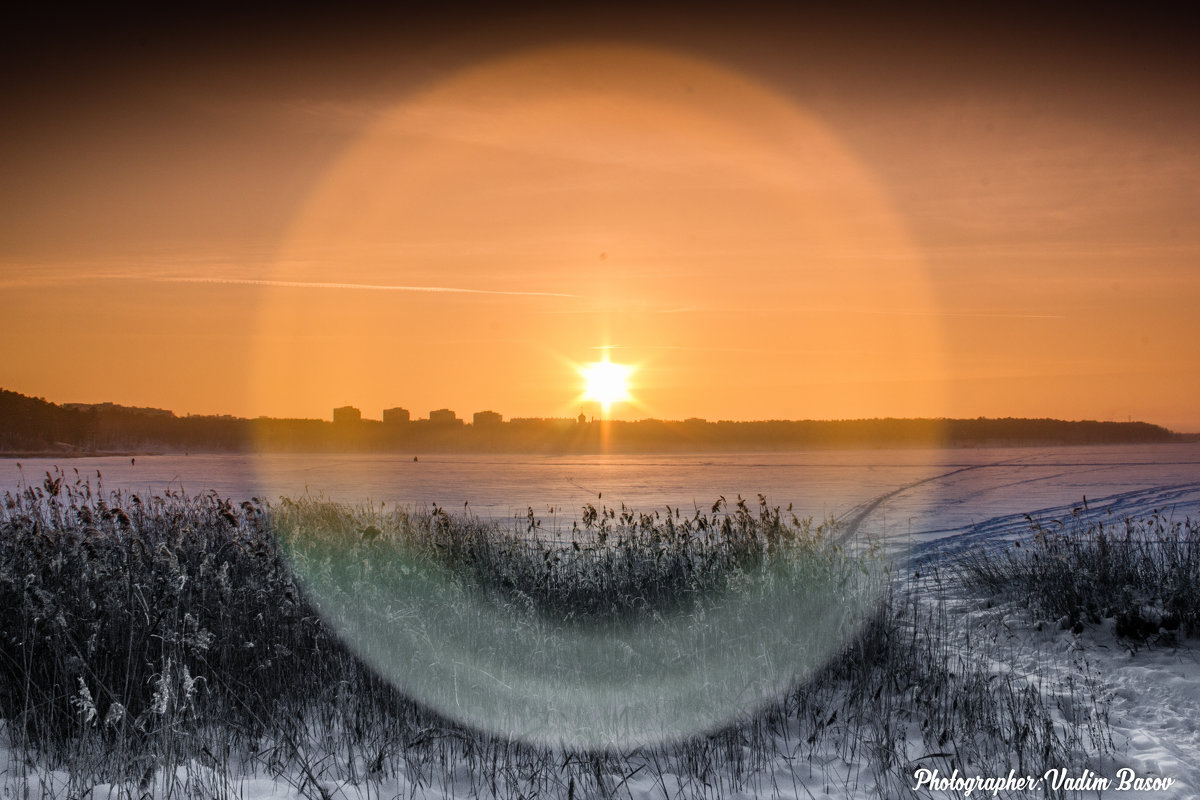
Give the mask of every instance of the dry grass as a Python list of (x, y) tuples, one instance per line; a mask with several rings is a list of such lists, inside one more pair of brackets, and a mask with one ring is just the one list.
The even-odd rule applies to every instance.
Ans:
[(1015, 599), (1063, 626), (1077, 630), (1114, 618), (1116, 634), (1134, 642), (1172, 642), (1179, 633), (1191, 635), (1200, 630), (1200, 522), (1173, 519), (1157, 513), (1141, 519), (1124, 519), (1073, 517), (1068, 525), (1049, 527), (1031, 522), (1032, 536), (1003, 550), (978, 550), (966, 556), (960, 564), (960, 579), (966, 585), (991, 594)]
[(729, 589), (730, 582), (798, 545), (836, 553), (836, 528), (793, 519), (762, 502), (685, 517), (587, 508), (571, 539), (556, 541), (443, 512), (391, 513), (308, 500), (268, 507), (254, 499), (237, 506), (216, 496), (103, 496), (86, 481), (57, 474), (6, 499), (0, 514), (0, 713), (19, 759), (4, 780), (35, 792), (49, 770), (67, 775), (48, 792), (75, 797), (107, 784), (121, 796), (237, 797), (250, 776), (292, 781), (306, 797), (331, 797), (339, 786), (367, 787), (369, 794), (419, 796), (451, 789), (465, 796), (609, 797), (650, 774), (664, 797), (802, 794), (811, 774), (823, 775), (828, 790), (839, 795), (867, 785), (877, 797), (909, 796), (913, 768), (928, 765), (998, 774), (1086, 764), (1110, 747), (1095, 686), (1081, 687), (1066, 716), (1060, 698), (1013, 672), (995, 672), (1003, 649), (958, 624), (937, 571), (926, 575), (919, 592), (892, 580), (866, 625), (822, 671), (731, 726), (658, 747), (592, 752), (523, 744), (456, 725), (409, 699), (365, 666), (333, 634), (294, 579), (283, 551), (297, 526), (347, 538), (362, 549), (400, 538), (506, 603), (524, 597), (533, 613), (552, 620), (640, 618)]

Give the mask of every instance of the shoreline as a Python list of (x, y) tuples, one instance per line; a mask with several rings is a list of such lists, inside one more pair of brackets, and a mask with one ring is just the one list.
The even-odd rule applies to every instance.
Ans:
[(1179, 438), (1172, 440), (1075, 442), (1023, 440), (993, 440), (985, 442), (922, 442), (900, 443), (891, 442), (818, 445), (785, 444), (773, 447), (752, 445), (675, 448), (653, 448), (615, 447), (610, 449), (572, 448), (413, 448), (404, 450), (339, 448), (335, 449), (169, 449), (75, 450), (55, 449), (0, 451), (0, 460), (61, 458), (66, 459), (94, 458), (186, 456), (391, 456), (403, 458), (430, 455), (500, 456), (521, 455), (550, 457), (604, 455), (683, 456), (713, 454), (757, 454), (772, 453), (890, 451), (1019, 449), (1165, 446), (1200, 443), (1200, 434), (1176, 434)]
[[(0, 452), (0, 459), (10, 459), (14, 460), (27, 459), (62, 458), (66, 459), (120, 457), (148, 457), (174, 455), (182, 454), (169, 451), (75, 451), (47, 450), (45, 451), (28, 451)], [(203, 453), (209, 455), (217, 455), (222, 453)]]

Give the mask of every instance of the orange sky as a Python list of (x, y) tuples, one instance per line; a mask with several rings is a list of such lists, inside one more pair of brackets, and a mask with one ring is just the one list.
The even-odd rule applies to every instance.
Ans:
[(332, 406), (354, 403), (376, 419), (382, 408), (496, 410), (507, 416), (574, 416), (580, 409), (578, 364), (603, 358), (635, 365), (631, 402), (614, 405), (612, 416), (729, 419), (979, 415), (1148, 420), (1180, 430), (1200, 430), (1200, 359), (1194, 310), (1200, 305), (1200, 131), (1194, 62), (1167, 19), (1115, 19), (1075, 27), (1055, 18), (1040, 29), (1011, 20), (862, 20), (832, 16), (691, 19), (563, 14), (459, 24), (438, 20), (273, 28), (264, 18), (234, 33), (216, 25), (185, 35), (174, 21), (9, 53), (3, 92), (9, 112), (0, 131), (0, 323), (0, 386), (57, 401), (110, 401), (197, 413), (328, 417)]

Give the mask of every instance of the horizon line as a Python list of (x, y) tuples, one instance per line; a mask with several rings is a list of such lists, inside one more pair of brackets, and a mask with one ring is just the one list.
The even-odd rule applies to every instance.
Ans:
[[(782, 417), (747, 419), (712, 419), (695, 415), (676, 419), (657, 417), (644, 417), (636, 419), (612, 419), (591, 415), (588, 421), (627, 423), (653, 422), (682, 423), (692, 420), (707, 423), (736, 423), (815, 422), (824, 423), (886, 421), (956, 422), (963, 421), (1004, 421), (1009, 420), (1132, 425), (1138, 424), (1161, 428), (1172, 433), (1187, 435), (1200, 433), (1172, 429), (1163, 424), (1141, 419), (1120, 420), (1087, 418), (1068, 419), (1048, 416), (891, 416), (820, 418), (786, 418)], [(225, 412), (199, 413), (185, 412), (180, 414), (172, 409), (149, 406), (132, 406), (111, 401), (89, 402), (57, 402), (0, 386), (0, 393), (11, 393), (23, 398), (43, 402), (70, 410), (74, 407), (100, 407), (107, 406), (128, 411), (167, 414), (177, 419), (192, 417), (230, 418), (245, 421), (264, 420), (334, 422), (328, 417), (279, 416), (268, 415), (242, 416)], [(505, 416), (491, 409), (485, 409), (477, 413), (494, 413), (501, 416), (501, 424), (515, 420), (546, 421), (577, 420), (579, 416)], [(358, 406), (336, 406), (337, 411), (349, 407), (360, 414), (358, 422), (373, 422), (382, 424), (382, 419), (363, 417)], [(471, 424), (467, 417), (458, 417), (457, 412), (447, 407), (433, 411), (452, 411), (455, 421)], [(430, 417), (411, 417), (407, 422), (429, 422)], [(403, 407), (396, 406), (382, 411), (398, 408), (407, 412)]]

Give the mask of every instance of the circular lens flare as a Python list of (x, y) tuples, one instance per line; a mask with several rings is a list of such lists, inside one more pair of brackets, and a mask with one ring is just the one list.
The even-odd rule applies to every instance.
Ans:
[[(575, 45), (534, 49), (470, 67), (411, 97), (374, 121), (311, 189), (279, 247), (274, 280), (265, 281), (253, 386), (264, 408), (304, 398), (321, 407), (440, 407), (449, 392), (479, 406), (539, 413), (542, 402), (565, 408), (576, 393), (554, 353), (589, 351), (598, 339), (617, 341), (638, 368), (605, 360), (579, 366), (583, 396), (609, 411), (614, 403), (729, 419), (865, 419), (940, 407), (941, 331), (925, 263), (877, 180), (834, 131), (786, 97), (723, 67), (680, 53), (636, 46)], [(880, 562), (852, 550), (812, 548), (802, 527), (785, 547), (749, 534), (783, 530), (740, 502), (687, 531), (675, 512), (647, 534), (633, 510), (583, 507), (586, 540), (528, 559), (527, 541), (512, 545), (515, 561), (488, 560), (496, 530), (474, 536), (437, 514), (416, 531), (369, 537), (364, 530), (328, 531), (326, 513), (280, 522), (280, 538), (292, 570), (325, 619), (357, 654), (410, 697), (462, 723), (525, 741), (592, 749), (654, 744), (725, 726), (776, 697), (838, 652), (874, 610), (886, 574)], [(659, 574), (686, 576), (705, 559), (688, 550), (717, 535), (749, 550), (714, 586), (685, 581), (672, 604), (599, 619), (562, 619), (560, 607), (530, 605), (531, 590), (552, 585), (574, 563), (584, 599), (608, 600), (612, 581)], [(619, 426), (564, 425), (557, 429), (569, 444)], [(483, 582), (471, 570), (489, 564), (512, 567)], [(543, 500), (518, 486), (509, 499), (517, 507)], [(635, 442), (641, 448), (672, 447), (680, 438)], [(668, 542), (681, 549), (678, 563), (659, 557)], [(716, 424), (711, 435), (737, 436), (737, 426)], [(646, 547), (630, 546), (634, 534), (652, 536)], [(819, 508), (823, 488), (806, 486)]]

